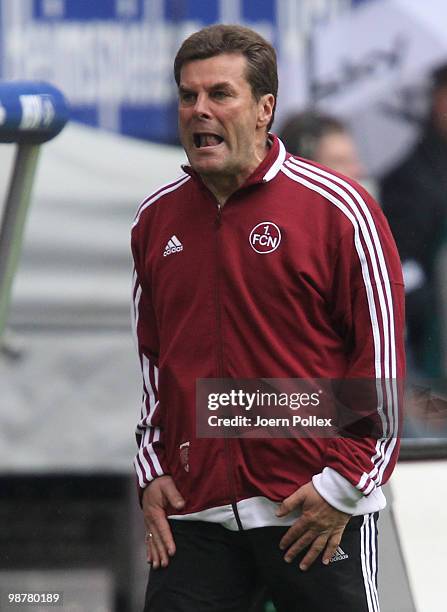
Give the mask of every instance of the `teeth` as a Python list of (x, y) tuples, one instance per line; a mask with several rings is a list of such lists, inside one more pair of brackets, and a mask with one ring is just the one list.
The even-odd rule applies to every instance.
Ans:
[(214, 135), (208, 134), (204, 134), (202, 140), (203, 146), (214, 146), (218, 144), (219, 144), (219, 139)]
[(213, 134), (207, 134), (209, 133), (204, 134), (202, 133), (195, 136), (196, 146), (200, 147), (215, 146), (221, 143), (223, 139), (220, 137)]

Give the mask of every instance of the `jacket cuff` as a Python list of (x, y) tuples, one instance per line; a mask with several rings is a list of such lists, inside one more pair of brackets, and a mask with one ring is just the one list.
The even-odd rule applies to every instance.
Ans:
[(363, 494), (344, 477), (330, 467), (325, 467), (322, 472), (313, 476), (312, 481), (314, 486), (320, 495), (333, 507), (341, 511), (352, 515), (357, 513), (356, 512), (359, 501), (364, 498)]

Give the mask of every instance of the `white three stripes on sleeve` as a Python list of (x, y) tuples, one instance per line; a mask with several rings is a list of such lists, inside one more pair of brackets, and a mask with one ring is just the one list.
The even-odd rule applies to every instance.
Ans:
[(136, 431), (141, 437), (140, 448), (134, 460), (134, 466), (137, 474), (140, 487), (144, 487), (157, 476), (163, 475), (163, 471), (158, 458), (154, 449), (154, 444), (160, 440), (160, 428), (152, 426), (152, 420), (155, 412), (159, 405), (157, 398), (158, 392), (158, 368), (139, 350), (138, 335), (139, 312), (142, 289), (139, 284), (137, 275), (135, 270), (133, 277), (133, 295), (131, 312), (133, 336), (139, 353), (141, 368), (143, 376), (143, 394), (140, 420), (137, 425)]
[[(374, 468), (368, 473), (364, 473), (356, 486), (366, 495), (372, 491), (375, 485), (380, 485), (385, 470), (396, 444), (396, 436), (398, 423), (396, 373), (396, 356), (393, 309), (390, 283), (381, 245), (377, 231), (370, 212), (361, 195), (346, 181), (328, 172), (303, 161), (292, 158), (282, 166), (282, 172), (291, 179), (322, 195), (343, 212), (353, 225), (355, 246), (359, 258), (366, 291), (370, 315), (375, 354), (374, 358), (378, 405), (377, 409), (382, 422), (383, 436), (377, 441), (375, 454), (371, 459)], [(379, 305), (384, 341), (382, 346), (375, 299), (375, 294)], [(384, 412), (384, 400), (382, 388), (382, 381), (385, 385), (387, 410)], [(366, 247), (366, 254), (362, 243), (362, 239)], [(374, 283), (370, 280), (372, 272)]]

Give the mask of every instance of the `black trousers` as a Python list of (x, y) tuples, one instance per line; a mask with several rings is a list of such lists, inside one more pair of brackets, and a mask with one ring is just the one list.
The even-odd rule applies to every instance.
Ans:
[(352, 517), (346, 528), (340, 546), (328, 566), (324, 566), (320, 557), (305, 573), (297, 567), (305, 552), (302, 552), (290, 565), (283, 560), (283, 553), (279, 548), (279, 542), (287, 527), (267, 527), (235, 532), (216, 524), (196, 521), (170, 521), (177, 549), (167, 568), (150, 571), (144, 612), (250, 612), (261, 588), (265, 588), (278, 612), (379, 612), (377, 592), (377, 514)]

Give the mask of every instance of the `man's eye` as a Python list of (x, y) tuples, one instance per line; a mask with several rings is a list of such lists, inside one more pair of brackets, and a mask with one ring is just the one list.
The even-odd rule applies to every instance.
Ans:
[(224, 99), (228, 95), (226, 91), (222, 90), (215, 90), (217, 91), (213, 92), (213, 97), (217, 99)]
[(189, 103), (193, 102), (195, 98), (194, 94), (187, 92), (182, 92), (180, 95), (180, 100), (184, 103)]

